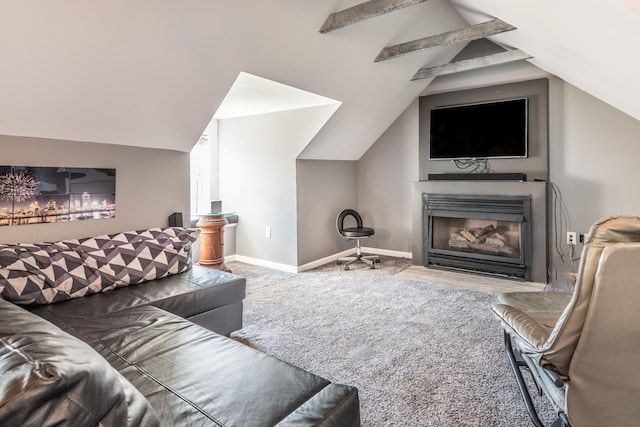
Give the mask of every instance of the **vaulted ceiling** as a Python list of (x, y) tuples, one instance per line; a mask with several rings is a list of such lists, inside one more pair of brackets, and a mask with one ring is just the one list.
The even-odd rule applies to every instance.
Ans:
[(87, 2), (83, 0), (29, 1), (0, 0), (0, 134), (95, 142), (190, 151), (242, 71), (341, 102), (341, 106), (303, 152), (304, 158), (357, 160), (414, 99), (438, 81), (431, 76), (412, 80), (418, 70), (450, 63), (469, 41), (432, 47), (382, 61), (374, 61), (384, 48), (498, 19), (517, 29), (486, 37), (500, 47), (526, 54), (528, 63), (557, 76), (640, 120), (640, 85), (636, 84), (640, 63), (636, 45), (640, 37), (640, 0), (546, 0), (509, 2), (502, 0), (443, 0), (413, 1), (412, 5), (324, 33), (319, 32), (329, 15), (357, 5), (363, 0), (193, 0), (189, 2), (158, 0)]

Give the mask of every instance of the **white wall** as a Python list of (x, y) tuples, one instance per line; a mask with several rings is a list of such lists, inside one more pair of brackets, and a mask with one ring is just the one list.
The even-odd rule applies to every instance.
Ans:
[(201, 137), (190, 153), (190, 206), (191, 214), (195, 215), (210, 212), (211, 175), (218, 173), (212, 166), (212, 157), (210, 154), (210, 142), (206, 137)]
[(0, 227), (0, 243), (52, 241), (68, 238), (77, 238), (154, 227), (168, 227), (168, 216), (174, 212), (181, 212), (185, 219), (189, 219), (189, 154), (177, 151), (141, 148), (114, 145), (8, 136), (0, 136), (1, 165), (107, 168), (116, 168), (116, 217), (111, 219)]
[(205, 130), (205, 134), (207, 135), (209, 144), (209, 151), (210, 183), (209, 188), (210, 192), (209, 197), (210, 201), (215, 200), (219, 200), (219, 153), (218, 130), (218, 120), (212, 119), (211, 121)]
[[(236, 231), (236, 251), (237, 255), (289, 266), (297, 266), (296, 158), (335, 110), (335, 105), (324, 106), (245, 117), (220, 120), (218, 124), (219, 160), (219, 194), (223, 204), (223, 211), (236, 211), (240, 219)], [(265, 227), (271, 227), (271, 238), (265, 238)]]

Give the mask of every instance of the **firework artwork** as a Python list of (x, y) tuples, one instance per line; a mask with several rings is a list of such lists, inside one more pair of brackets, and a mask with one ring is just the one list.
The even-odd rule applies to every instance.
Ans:
[(0, 226), (34, 224), (110, 218), (114, 218), (116, 210), (115, 193), (116, 173), (115, 169), (7, 166), (0, 166)]

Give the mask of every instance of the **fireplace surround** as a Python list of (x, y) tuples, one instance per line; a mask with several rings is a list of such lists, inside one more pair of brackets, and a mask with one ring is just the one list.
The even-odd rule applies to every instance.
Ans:
[[(525, 274), (518, 276), (512, 272), (497, 271), (496, 277), (511, 277), (539, 283), (548, 283), (548, 240), (547, 217), (547, 183), (542, 181), (492, 181), (475, 180), (471, 181), (417, 181), (412, 184), (412, 242), (413, 264), (430, 268), (444, 268), (440, 265), (435, 265), (434, 260), (441, 264), (441, 259), (447, 257), (452, 252), (458, 256), (458, 262), (466, 261), (460, 253), (475, 251), (485, 255), (485, 266), (491, 265), (495, 255), (491, 251), (498, 252), (502, 251), (495, 239), (502, 238), (513, 247), (513, 252), (504, 258), (513, 258), (517, 255), (518, 260), (501, 259), (501, 266), (512, 270), (510, 263), (522, 264), (520, 258), (524, 258)], [(484, 215), (474, 211), (486, 207), (476, 203), (468, 222), (454, 209), (455, 215), (439, 215), (435, 221), (448, 221), (447, 227), (456, 229), (438, 236), (435, 248), (444, 249), (441, 253), (435, 252), (436, 256), (425, 259), (426, 247), (432, 243), (427, 239), (428, 223), (425, 227), (426, 208), (424, 199), (430, 195), (441, 195), (465, 200), (467, 197), (509, 200), (524, 200), (522, 216), (528, 217), (525, 221), (519, 221), (520, 216), (516, 216), (517, 221), (507, 217), (492, 215)], [(449, 245), (450, 235), (462, 228), (473, 229), (482, 229), (490, 225), (505, 234), (499, 238), (494, 235), (486, 236), (494, 246), (481, 246), (469, 244), (467, 248), (456, 248), (454, 253), (449, 246), (442, 248), (443, 244)], [(446, 267), (458, 270), (486, 275), (494, 273), (479, 270), (463, 265)], [(525, 231), (519, 242), (513, 241), (514, 231)], [(516, 222), (525, 230), (516, 230), (511, 222)], [(462, 246), (467, 245), (462, 241)]]
[[(547, 187), (549, 178), (548, 141), (548, 80), (544, 78), (421, 96), (419, 102), (419, 181), (412, 183), (412, 240), (411, 247), (414, 265), (437, 268), (431, 255), (426, 263), (423, 247), (428, 243), (425, 238), (424, 209), (424, 194), (442, 195), (509, 196), (530, 198), (531, 217), (517, 227), (525, 227), (525, 234), (518, 243), (510, 240), (514, 230), (512, 224), (497, 223), (493, 217), (486, 223), (487, 218), (472, 218), (473, 222), (479, 220), (486, 222), (459, 225), (447, 219), (447, 227), (465, 229), (469, 232), (480, 230), (491, 225), (505, 232), (499, 237), (492, 235), (487, 237), (493, 246), (479, 246), (467, 239), (456, 238), (460, 242), (452, 242), (456, 248), (455, 254), (464, 260), (462, 253), (475, 251), (490, 258), (496, 252), (505, 251), (495, 239), (504, 238), (514, 252), (506, 258), (524, 257), (525, 272), (524, 279), (547, 284), (549, 275), (548, 252), (549, 248)], [(431, 159), (429, 151), (430, 138), (431, 110), (442, 107), (517, 98), (528, 98), (528, 152), (526, 158), (501, 158), (491, 162), (491, 173), (481, 174), (462, 174), (455, 162)], [(450, 234), (447, 230), (445, 238), (446, 250), (452, 249), (449, 244)], [(503, 259), (501, 264), (508, 264), (513, 260)], [(465, 271), (480, 272), (466, 267)], [(448, 254), (435, 254), (443, 258)], [(493, 259), (486, 259), (488, 265)], [(515, 273), (507, 272), (510, 277)], [(519, 235), (523, 229), (517, 229)]]

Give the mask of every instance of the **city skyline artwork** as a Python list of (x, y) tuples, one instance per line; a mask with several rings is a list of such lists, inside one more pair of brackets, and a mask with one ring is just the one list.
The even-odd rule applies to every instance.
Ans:
[(92, 168), (45, 167), (9, 166), (0, 166), (0, 226), (9, 225), (20, 225), (114, 218), (116, 213), (115, 195), (116, 177), (116, 169)]

